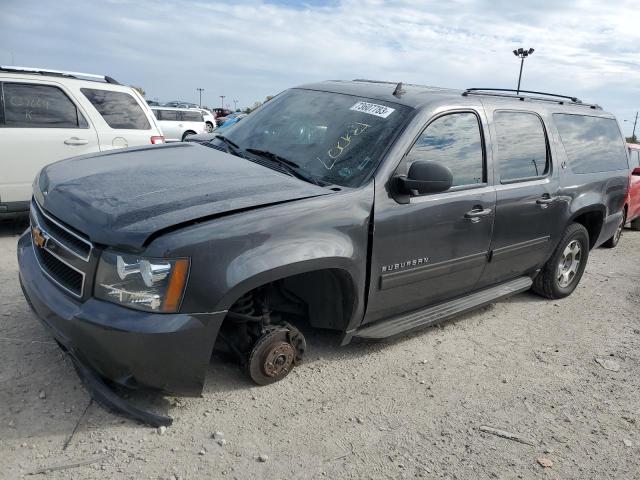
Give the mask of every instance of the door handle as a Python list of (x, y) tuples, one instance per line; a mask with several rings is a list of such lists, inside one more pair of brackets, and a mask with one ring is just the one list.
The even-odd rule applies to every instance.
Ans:
[(552, 197), (547, 195), (536, 200), (536, 204), (541, 205), (543, 209), (544, 208), (549, 207), (547, 206), (551, 204), (556, 201), (556, 197)]
[(89, 142), (85, 139), (81, 139), (77, 137), (72, 137), (65, 140), (64, 139), (64, 143), (67, 145), (72, 145), (76, 146), (87, 145)]
[(464, 217), (471, 220), (474, 224), (475, 223), (479, 222), (482, 217), (486, 217), (492, 214), (493, 210), (489, 208), (485, 209), (477, 207), (465, 213)]

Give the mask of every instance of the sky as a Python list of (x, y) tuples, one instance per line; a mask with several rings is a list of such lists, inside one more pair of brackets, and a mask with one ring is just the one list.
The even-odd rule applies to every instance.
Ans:
[(598, 104), (617, 115), (626, 135), (630, 135), (635, 112), (640, 109), (640, 25), (637, 1), (615, 0), (603, 1), (545, 0), (516, 2), (503, 0), (485, 1), (277, 0), (181, 1), (141, 0), (66, 1), (0, 0), (0, 63), (111, 75), (122, 83), (144, 87), (148, 99), (198, 101), (197, 87), (204, 88), (203, 105), (220, 106), (222, 94), (226, 104), (243, 108), (290, 87), (319, 80), (366, 78), (458, 88), (477, 87), (516, 88), (520, 61), (511, 52), (518, 47), (535, 48), (534, 54), (525, 61), (522, 88), (570, 95)]

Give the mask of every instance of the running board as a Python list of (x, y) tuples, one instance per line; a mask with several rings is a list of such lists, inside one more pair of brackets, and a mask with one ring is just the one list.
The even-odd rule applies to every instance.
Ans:
[(461, 298), (443, 303), (382, 321), (372, 325), (363, 327), (354, 332), (354, 337), (365, 339), (381, 339), (402, 333), (420, 327), (424, 327), (438, 323), (446, 319), (505, 298), (529, 289), (533, 283), (530, 277), (520, 277), (514, 280), (486, 289), (479, 291)]

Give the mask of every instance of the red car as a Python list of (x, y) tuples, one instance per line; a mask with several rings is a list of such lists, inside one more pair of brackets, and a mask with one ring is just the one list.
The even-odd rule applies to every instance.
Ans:
[(629, 150), (630, 166), (631, 171), (629, 192), (625, 207), (626, 213), (627, 211), (626, 221), (630, 222), (632, 230), (640, 230), (640, 144), (626, 144)]
[(635, 144), (627, 143), (627, 147), (629, 152), (629, 164), (630, 170), (629, 189), (624, 208), (625, 216), (622, 222), (613, 237), (603, 244), (604, 247), (611, 248), (615, 247), (618, 243), (622, 235), (623, 229), (626, 224), (629, 224), (632, 230), (640, 230), (640, 144)]

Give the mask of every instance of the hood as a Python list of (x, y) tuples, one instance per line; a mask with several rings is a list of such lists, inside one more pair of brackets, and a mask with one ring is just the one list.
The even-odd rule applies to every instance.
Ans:
[(157, 231), (204, 218), (224, 215), (239, 211), (331, 193), (325, 189), (232, 155), (194, 143), (181, 143), (119, 150), (101, 154), (80, 156), (47, 166), (41, 172), (35, 191), (36, 197), (45, 210), (72, 227), (88, 236), (92, 242), (110, 246), (138, 249), (143, 247), (148, 237)]

